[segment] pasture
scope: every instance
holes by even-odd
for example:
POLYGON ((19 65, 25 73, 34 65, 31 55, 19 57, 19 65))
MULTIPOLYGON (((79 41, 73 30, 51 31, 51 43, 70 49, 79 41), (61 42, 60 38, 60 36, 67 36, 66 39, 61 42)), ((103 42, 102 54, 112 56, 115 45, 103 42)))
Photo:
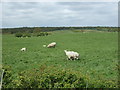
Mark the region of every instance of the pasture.
POLYGON ((11 66, 12 70, 12 74, 14 78, 15 79, 16 79, 16 75, 20 72, 24 70, 30 70, 34 68, 38 68, 41 66, 53 66, 57 69, 72 69, 73 71, 77 71, 83 73, 81 74, 87 75, 92 79, 97 80, 104 79, 111 80, 115 80, 117 83, 117 74, 118 76, 117 68, 118 60, 117 62, 118 39, 117 32, 85 32, 87 33, 69 31, 65 30, 67 31, 53 31, 51 35, 38 37, 20 38, 18 38, 13 35, 3 35, 2 46, 2 58, 3 68, 5 64, 11 66), (67 50, 72 50, 78 52, 80 55, 80 60, 73 61, 67 60, 67 58, 64 52, 65 48, 67 50), (43 45, 47 45, 52 42, 56 42, 57 44, 55 48, 47 48, 43 47, 43 45), (23 47, 27 47, 27 51, 23 52, 20 51, 21 47, 22 49, 23 47))

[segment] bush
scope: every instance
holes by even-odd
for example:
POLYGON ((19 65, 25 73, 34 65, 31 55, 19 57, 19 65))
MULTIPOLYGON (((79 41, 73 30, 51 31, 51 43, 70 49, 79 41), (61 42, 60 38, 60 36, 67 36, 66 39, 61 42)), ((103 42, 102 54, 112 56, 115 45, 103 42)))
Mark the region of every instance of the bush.
POLYGON ((23 37, 31 37, 31 34, 29 33, 25 33, 24 32, 23 37))
POLYGON ((47 36, 49 34, 46 32, 44 32, 45 36, 47 36))
POLYGON ((44 66, 39 67, 41 68, 29 70, 23 71, 18 74, 16 79, 13 79, 11 75, 11 73, 8 68, 5 70, 3 86, 5 88, 12 88, 10 87, 15 88, 117 88, 117 83, 116 85, 115 81, 105 80, 98 80, 90 79, 87 75, 83 75, 79 72, 71 70, 65 69, 60 69, 63 67, 59 67, 59 69, 55 67, 51 66, 48 67, 44 66))
POLYGON ((36 35, 37 37, 42 36, 47 36, 49 34, 46 32, 41 32, 36 35))
POLYGON ((35 36, 39 37, 40 36, 46 36, 51 34, 52 33, 45 32, 41 32, 39 33, 32 33, 34 34, 28 33, 17 33, 16 32, 15 37, 28 37, 35 36))
POLYGON ((18 37, 31 37, 31 34, 29 33, 16 33, 15 36, 18 37))
POLYGON ((12 76, 11 67, 6 65, 6 66, 3 65, 4 72, 3 75, 3 81, 2 86, 3 88, 7 88, 11 87, 11 86, 12 82, 11 84, 12 80, 12 76))
POLYGON ((17 33, 16 32, 15 37, 22 37, 24 35, 21 33, 17 33))
POLYGON ((18 87, 31 88, 68 88, 81 87, 85 88, 86 86, 85 78, 83 77, 77 77, 77 75, 72 72, 68 72, 65 70, 55 70, 55 72, 54 72, 50 70, 53 67, 50 67, 46 69, 40 68, 40 70, 38 69, 34 69, 31 71, 32 70, 28 71, 24 71, 20 73, 19 74, 19 81, 14 81, 12 82, 18 86, 18 87), (16 83, 19 82, 19 84, 16 83))

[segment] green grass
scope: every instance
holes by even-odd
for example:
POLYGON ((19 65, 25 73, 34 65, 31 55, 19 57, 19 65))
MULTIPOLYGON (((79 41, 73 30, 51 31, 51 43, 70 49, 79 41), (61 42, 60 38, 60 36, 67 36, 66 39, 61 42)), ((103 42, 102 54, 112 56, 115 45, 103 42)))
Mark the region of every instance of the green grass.
POLYGON ((13 75, 15 75, 19 72, 24 71, 22 70, 27 70, 35 68, 39 68, 42 65, 50 66, 52 65, 56 67, 61 66, 61 68, 66 69, 71 69, 75 71, 79 71, 90 76, 91 78, 98 79, 102 78, 105 79, 113 80, 117 80, 117 66, 116 68, 117 62, 117 45, 118 47, 117 40, 117 33, 115 32, 109 32, 111 33, 105 32, 89 32, 85 33, 68 31, 55 31, 57 32, 53 32, 53 34, 48 36, 39 37, 21 38, 17 38, 13 35, 3 35, 3 42, 2 53, 3 61, 2 59, 3 65, 10 65, 12 68, 13 75), (80 55, 80 60, 72 61, 67 60, 64 52, 62 51, 66 49, 69 50, 77 51, 80 55), (57 44, 56 48, 45 48, 43 47, 44 43, 46 45, 54 41, 58 43, 57 44), (28 48, 26 52, 21 52, 20 49, 24 47, 28 48))

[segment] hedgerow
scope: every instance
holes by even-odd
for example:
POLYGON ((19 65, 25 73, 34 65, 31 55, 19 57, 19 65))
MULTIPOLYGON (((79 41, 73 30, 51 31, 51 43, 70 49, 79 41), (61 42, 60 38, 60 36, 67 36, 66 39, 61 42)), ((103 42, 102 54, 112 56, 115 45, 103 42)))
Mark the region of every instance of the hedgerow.
POLYGON ((107 80, 98 80, 90 79, 89 76, 85 75, 83 75, 79 72, 73 71, 75 70, 65 69, 59 69, 52 66, 48 67, 41 66, 39 69, 26 70, 21 72, 18 74, 16 79, 13 79, 12 74, 10 68, 10 67, 5 68, 5 70, 3 82, 3 88, 117 88, 117 84, 113 81, 107 80))
POLYGON ((24 35, 21 33, 17 33, 16 32, 15 37, 22 37, 24 35))
POLYGON ((46 36, 50 34, 47 32, 39 32, 41 33, 37 33, 36 37, 37 35, 37 37, 42 36, 46 36))
POLYGON ((52 34, 48 32, 40 32, 38 33, 15 33, 15 37, 25 37, 38 36, 36 37, 42 36, 46 36, 52 34))

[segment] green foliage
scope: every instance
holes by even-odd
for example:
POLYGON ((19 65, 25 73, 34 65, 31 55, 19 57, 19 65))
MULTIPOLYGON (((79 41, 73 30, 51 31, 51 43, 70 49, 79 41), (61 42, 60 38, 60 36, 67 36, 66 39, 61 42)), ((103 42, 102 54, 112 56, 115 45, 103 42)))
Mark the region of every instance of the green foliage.
MULTIPOLYGON (((21 72, 17 75, 17 79, 13 79, 12 81, 11 77, 11 73, 10 73, 11 71, 7 69, 5 71, 5 75, 3 85, 4 83, 3 87, 6 88, 12 88, 10 87, 15 88, 117 88, 117 84, 113 81, 105 80, 95 80, 91 79, 86 75, 82 75, 81 72, 75 71, 68 69, 58 69, 53 66, 45 67, 46 66, 41 66, 41 67, 37 69, 25 70, 21 72), (54 72, 52 71, 55 70, 54 72)), ((60 66, 59 68, 61 68, 60 66)))
POLYGON ((17 33, 16 32, 15 37, 22 37, 24 35, 21 33, 17 33))
POLYGON ((31 34, 29 33, 17 33, 16 32, 15 37, 31 37, 31 34))
POLYGON ((31 37, 31 34, 29 33, 23 33, 23 37, 31 37))
POLYGON ((13 83, 11 83, 13 78, 12 77, 12 73, 11 66, 5 65, 3 65, 4 72, 3 75, 3 80, 2 87, 8 88, 12 86, 10 85, 13 83))
POLYGON ((2 33, 11 33, 12 34, 20 32, 22 33, 26 32, 33 33, 46 32, 54 31, 63 30, 81 30, 79 29, 84 30, 88 29, 91 30, 105 31, 110 32, 117 32, 118 30, 118 28, 116 27, 23 27, 19 28, 4 28, 2 29, 2 33))
POLYGON ((41 28, 35 27, 33 31, 33 33, 37 33, 41 32, 41 28))
POLYGON ((51 34, 52 33, 44 32, 40 32, 38 33, 32 33, 34 34, 28 33, 17 33, 16 32, 15 37, 26 37, 37 36, 37 37, 42 36, 46 36, 51 34))
POLYGON ((46 32, 39 32, 41 33, 37 33, 36 37, 37 35, 37 37, 42 36, 47 36, 49 34, 46 32))
MULTIPOLYGON (((42 88, 72 88, 70 87, 74 88, 75 86, 78 87, 84 87, 86 86, 85 81, 83 77, 77 77, 77 75, 73 73, 69 72, 68 72, 65 70, 57 70, 56 68, 55 72, 51 71, 51 69, 50 71, 51 67, 48 68, 43 71, 39 70, 36 70, 26 71, 19 74, 20 76, 19 75, 20 81, 21 83, 19 87, 32 88, 39 88, 37 87, 42 88)), ((53 69, 53 66, 52 68, 53 69)))

